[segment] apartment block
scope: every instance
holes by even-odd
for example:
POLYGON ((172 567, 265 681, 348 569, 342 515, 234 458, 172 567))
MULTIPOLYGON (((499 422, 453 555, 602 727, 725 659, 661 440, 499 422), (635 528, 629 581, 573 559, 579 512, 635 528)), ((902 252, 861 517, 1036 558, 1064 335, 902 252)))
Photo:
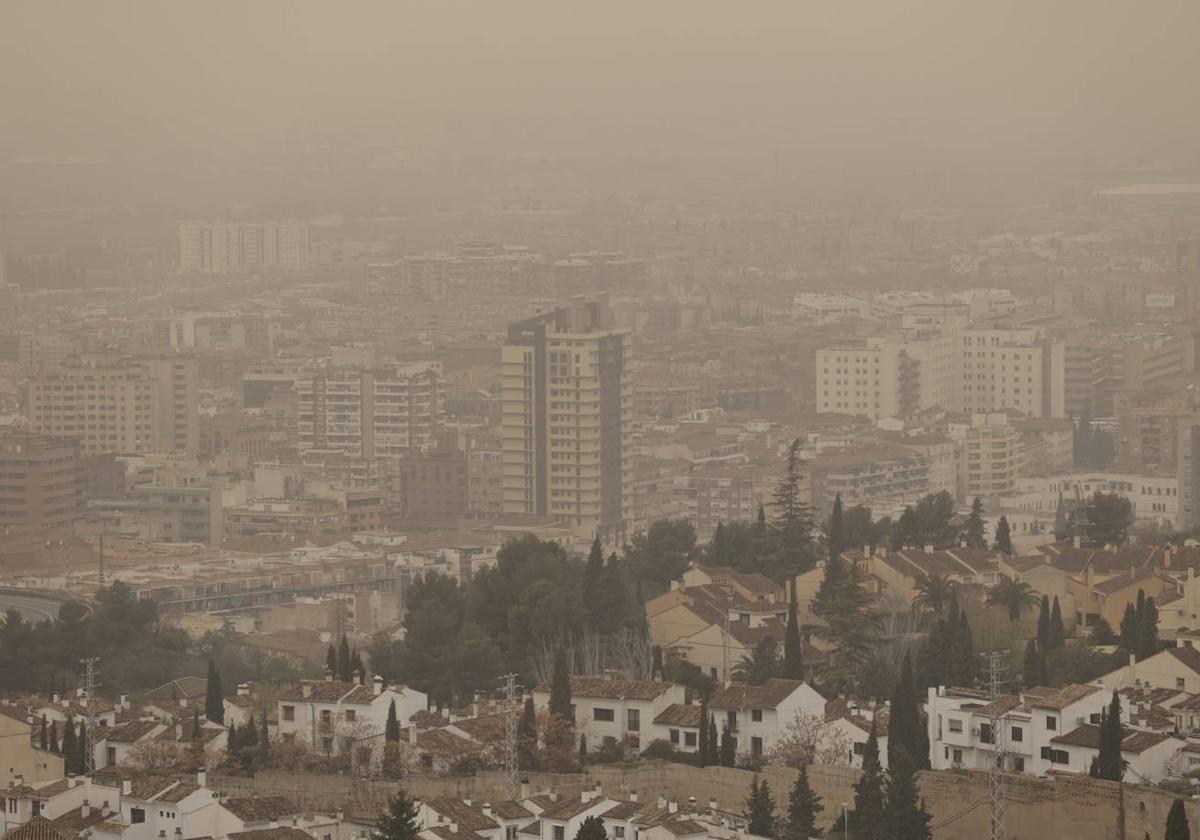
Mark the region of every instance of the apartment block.
POLYGON ((849 449, 828 451, 806 462, 804 466, 811 476, 812 508, 822 513, 831 509, 838 493, 847 508, 859 505, 871 506, 883 501, 914 502, 929 491, 929 460, 921 454, 902 446, 857 446, 849 449))
POLYGON ((0 532, 1 554, 13 548, 67 537, 79 503, 80 494, 78 445, 73 441, 53 438, 23 430, 14 430, 0 436, 0 532))
POLYGON ((195 357, 179 355, 132 357, 109 354, 85 354, 55 370, 36 374, 23 387, 23 405, 32 428, 44 434, 78 440, 84 456, 106 452, 197 451, 199 446, 198 369, 195 357))
POLYGON ((613 327, 606 295, 589 299, 575 298, 569 306, 511 325, 502 354, 503 511, 507 514, 550 516, 582 538, 598 533, 613 541, 624 537, 630 516, 633 490, 631 433, 633 409, 630 332, 613 327))
POLYGON ((439 368, 435 365, 418 363, 377 369, 350 367, 319 369, 302 375, 296 383, 299 451, 329 450, 360 458, 397 457, 432 447, 444 420, 445 391, 439 368))
POLYGON ((308 225, 291 222, 285 223, 271 222, 267 223, 183 223, 179 229, 179 268, 181 273, 215 274, 219 275, 277 271, 293 271, 305 269, 309 263, 308 225))

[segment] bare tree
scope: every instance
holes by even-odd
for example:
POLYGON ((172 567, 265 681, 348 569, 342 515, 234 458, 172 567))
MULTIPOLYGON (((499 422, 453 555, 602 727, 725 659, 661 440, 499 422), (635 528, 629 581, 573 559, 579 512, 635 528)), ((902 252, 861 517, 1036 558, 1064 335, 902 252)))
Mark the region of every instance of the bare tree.
POLYGON ((798 712, 768 755, 768 763, 797 768, 814 764, 844 764, 851 746, 851 740, 845 732, 826 722, 823 717, 798 712))

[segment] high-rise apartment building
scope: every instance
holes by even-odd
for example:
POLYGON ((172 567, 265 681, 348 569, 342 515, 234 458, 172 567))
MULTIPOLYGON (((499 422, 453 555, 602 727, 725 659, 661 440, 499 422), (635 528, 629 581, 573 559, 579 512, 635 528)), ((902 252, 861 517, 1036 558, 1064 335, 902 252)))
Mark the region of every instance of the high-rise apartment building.
POLYGON ((53 370, 33 375, 24 385, 23 405, 31 427, 39 433, 77 440, 84 456, 110 452, 197 451, 199 443, 198 390, 198 367, 196 357, 173 354, 137 357, 98 353, 84 354, 53 370))
POLYGON ((308 226, 302 223, 287 222, 283 223, 185 223, 180 225, 179 234, 180 239, 179 268, 182 273, 225 274, 303 270, 309 265, 308 226))
POLYGON ((440 368, 434 364, 416 363, 377 369, 346 367, 317 369, 301 374, 296 383, 299 451, 330 450, 359 458, 396 457, 431 448, 444 421, 445 394, 440 368))
POLYGON ((614 328, 605 294, 590 299, 574 298, 569 306, 511 325, 502 352, 502 420, 503 512, 552 517, 584 538, 598 533, 605 539, 624 539, 633 496, 631 430, 632 402, 631 338, 628 330, 614 328))
POLYGON ((79 503, 79 448, 74 441, 53 438, 21 429, 15 429, 0 435, 0 554, 67 537, 79 503))
POLYGON ((907 319, 902 329, 864 339, 840 341, 816 351, 817 411, 859 415, 874 418, 905 415, 935 407, 961 412, 974 413, 1016 409, 1035 418, 1064 416, 1064 342, 1046 338, 1034 328, 1006 329, 977 328, 952 318, 929 318, 920 323, 907 319))

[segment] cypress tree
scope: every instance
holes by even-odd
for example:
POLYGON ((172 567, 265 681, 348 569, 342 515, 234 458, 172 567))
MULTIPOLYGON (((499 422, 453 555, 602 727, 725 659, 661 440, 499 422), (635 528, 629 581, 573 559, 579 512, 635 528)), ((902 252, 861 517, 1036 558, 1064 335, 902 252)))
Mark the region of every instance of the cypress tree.
POLYGON ((253 715, 250 715, 246 723, 239 732, 240 747, 253 747, 259 744, 258 736, 253 715))
POLYGON ((839 558, 843 552, 847 550, 844 520, 843 502, 840 493, 836 493, 830 519, 828 554, 830 558, 839 558))
POLYGON ((889 764, 888 779, 886 789, 886 803, 883 813, 883 840, 927 840, 931 838, 930 816, 919 796, 916 784, 914 762, 907 750, 902 747, 888 761, 896 764, 889 764))
POLYGON ((259 743, 257 762, 259 767, 269 767, 271 761, 268 723, 265 710, 261 718, 261 733, 259 743))
POLYGON ((207 719, 218 724, 224 724, 224 710, 223 689, 220 674, 212 659, 209 659, 206 691, 205 714, 207 719))
POLYGON ((906 653, 902 662, 898 679, 894 688, 891 701, 887 750, 890 767, 896 749, 905 748, 911 757, 918 755, 920 721, 910 655, 906 653))
POLYGON ((1047 681, 1046 666, 1045 658, 1039 649, 1035 639, 1029 639, 1025 648, 1022 679, 1022 683, 1025 688, 1045 685, 1047 681))
POLYGON ((400 738, 400 728, 397 715, 394 697, 390 702, 385 725, 385 742, 398 742, 400 738))
POLYGON ((862 773, 855 784, 854 817, 855 836, 865 838, 877 838, 881 836, 884 805, 884 781, 879 759, 878 745, 874 722, 873 720, 863 754, 862 773))
POLYGON ((700 710, 700 720, 698 729, 697 760, 699 766, 706 766, 709 762, 708 723, 709 716, 707 702, 707 697, 702 699, 700 710))
POLYGON ((658 645, 654 645, 652 649, 652 657, 651 680, 660 680, 664 678, 664 668, 662 647, 658 645))
POLYGON ((784 639, 784 658, 781 675, 784 679, 797 680, 804 680, 803 651, 803 644, 799 629, 796 598, 793 584, 784 639))
MULTIPOLYGON (((521 718, 518 724, 518 738, 533 743, 537 740, 536 712, 533 697, 529 696, 525 700, 521 718)), ((399 727, 396 731, 396 741, 399 737, 399 727)), ((389 712, 389 721, 395 713, 389 712)))
POLYGON ((49 740, 49 750, 53 753, 58 754, 60 750, 57 729, 57 721, 51 721, 50 725, 49 740))
POLYGON ((781 836, 785 840, 809 840, 817 835, 816 824, 817 815, 824 810, 820 797, 815 794, 810 784, 806 765, 802 764, 789 795, 786 818, 783 822, 781 836))
POLYGON ((1065 632, 1059 599, 1057 595, 1053 598, 1053 604, 1049 620, 1048 635, 1048 643, 1047 650, 1053 650, 1063 646, 1065 643, 1065 632))
POLYGON ((86 767, 86 756, 88 748, 88 738, 87 733, 86 720, 81 719, 75 744, 74 771, 77 775, 84 774, 86 767))
POLYGON ((580 757, 586 756, 588 751, 586 734, 580 735, 579 746, 579 753, 580 757))
POLYGON ((350 648, 347 637, 343 634, 339 643, 337 661, 338 669, 335 674, 335 678, 344 682, 351 682, 353 665, 350 648))
POLYGON ((1119 628, 1119 644, 1121 648, 1130 653, 1136 653, 1138 646, 1138 639, 1140 628, 1136 611, 1133 604, 1127 604, 1119 628))
POLYGON ((1121 751, 1122 734, 1121 719, 1121 708, 1119 696, 1114 690, 1109 706, 1101 712, 1099 743, 1099 753, 1096 764, 1097 778, 1119 781, 1123 774, 1123 763, 1121 751))
POLYGON ((47 717, 43 714, 40 720, 40 729, 39 746, 42 751, 47 751, 49 742, 48 737, 47 717))
POLYGON ((198 715, 194 713, 192 717, 191 739, 194 741, 199 740, 202 734, 201 727, 198 715))
POLYGON ((1139 623, 1136 654, 1138 659, 1144 659, 1157 653, 1159 645, 1158 630, 1158 613, 1154 598, 1149 596, 1145 601, 1142 617, 1139 623))
POLYGON ((964 535, 967 548, 981 550, 986 550, 987 546, 985 531, 985 524, 983 519, 984 507, 981 497, 976 497, 973 501, 970 514, 966 522, 964 535))
POLYGON ((1050 624, 1050 605, 1049 596, 1044 594, 1041 603, 1037 627, 1037 640, 1039 648, 1043 652, 1049 650, 1050 624))
POLYGON ((366 683, 366 672, 365 665, 362 658, 361 652, 355 647, 351 657, 353 675, 354 675, 362 685, 366 683))
POLYGON ((1002 515, 996 527, 994 548, 1003 553, 1011 556, 1013 553, 1013 546, 1011 540, 1010 526, 1006 517, 1002 515))
POLYGON ((235 721, 231 721, 228 727, 226 743, 226 749, 228 753, 233 754, 237 752, 242 748, 243 744, 242 737, 243 739, 242 731, 237 729, 235 721))
POLYGON ((549 712, 559 720, 572 720, 572 699, 570 681, 566 656, 564 649, 560 646, 556 653, 553 668, 549 701, 549 712))
POLYGON ((927 770, 931 769, 931 748, 929 736, 929 723, 928 716, 922 713, 920 716, 920 724, 918 738, 918 753, 913 757, 915 766, 917 770, 927 770))
POLYGON ((775 836, 775 805, 770 795, 769 784, 765 779, 760 783, 756 775, 752 781, 750 794, 746 800, 746 816, 748 820, 747 831, 751 834, 758 836, 771 838, 775 836))
POLYGON ((720 762, 720 743, 715 722, 715 716, 710 713, 708 727, 708 756, 705 765, 718 765, 720 762))
POLYGON ((735 747, 733 737, 730 732, 728 726, 723 729, 720 741, 720 765, 724 767, 734 767, 736 763, 735 747))
POLYGON ((604 559, 603 550, 598 534, 594 539, 584 567, 580 591, 584 609, 589 612, 590 625, 594 630, 601 625, 604 617, 598 613, 601 607, 600 591, 604 570, 604 559))
POLYGON ((330 676, 336 678, 339 672, 337 657, 337 652, 334 644, 331 642, 328 647, 326 659, 326 670, 330 676))
POLYGON ((974 684, 977 674, 977 666, 973 645, 973 638, 966 611, 959 612, 957 627, 950 629, 950 641, 947 659, 947 673, 948 681, 955 685, 968 687, 974 684))
POLYGON ((1190 840, 1190 830, 1187 820, 1183 800, 1175 798, 1170 808, 1165 825, 1164 840, 1190 840))
POLYGON ((67 773, 75 773, 75 763, 78 752, 76 730, 72 716, 69 714, 64 724, 64 732, 62 740, 61 751, 64 758, 64 768, 67 773))

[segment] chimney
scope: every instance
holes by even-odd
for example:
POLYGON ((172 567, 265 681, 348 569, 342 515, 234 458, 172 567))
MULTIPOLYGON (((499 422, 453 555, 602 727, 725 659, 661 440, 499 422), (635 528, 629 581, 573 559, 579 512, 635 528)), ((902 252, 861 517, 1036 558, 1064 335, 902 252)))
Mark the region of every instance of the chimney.
POLYGON ((244 682, 237 684, 237 696, 250 696, 250 687, 249 683, 244 682))
POLYGON ((176 722, 175 727, 176 739, 181 741, 183 738, 183 724, 180 722, 176 722))
POLYGON ((866 558, 871 557, 871 548, 869 543, 864 543, 862 549, 862 555, 866 558))
POLYGON ((668 814, 674 814, 678 813, 678 801, 672 800, 668 802, 668 814))
POLYGON ((383 679, 380 675, 376 675, 373 680, 373 695, 378 696, 382 694, 384 683, 383 679))
POLYGON ((76 777, 72 774, 68 774, 67 778, 68 788, 74 788, 77 782, 76 777))
POLYGON ((638 803, 638 792, 635 790, 629 792, 629 801, 634 803, 638 803))
POLYGON ((469 798, 465 798, 461 801, 468 807, 471 807, 473 804, 472 800, 469 798))
POLYGON ((324 673, 324 677, 325 681, 329 682, 333 681, 333 675, 330 669, 326 668, 324 673))
POLYGON ((1163 562, 1164 568, 1170 569, 1172 560, 1172 546, 1168 544, 1164 547, 1163 554, 1163 562))
POLYGON ((175 840, 182 840, 182 828, 177 826, 174 832, 174 836, 175 840))
POLYGON ((408 738, 409 744, 415 746, 417 743, 417 726, 414 724, 410 724, 408 731, 408 738))
POLYGON ((520 782, 520 799, 523 800, 530 798, 530 783, 528 778, 522 778, 520 782))
POLYGON ((129 779, 123 779, 122 782, 122 796, 130 796, 132 793, 132 781, 129 779))
POLYGON ((924 545, 924 552, 927 554, 932 554, 934 551, 934 547, 932 543, 924 545))
POLYGON ((491 804, 488 802, 484 802, 481 807, 482 812, 485 817, 491 818, 493 810, 491 804))
POLYGON ((340 824, 344 819, 344 812, 342 809, 338 809, 335 814, 336 821, 340 824))
POLYGON ((129 700, 127 694, 120 694, 119 704, 120 708, 124 710, 128 710, 129 706, 129 700))
POLYGON ((656 804, 659 809, 667 809, 667 802, 666 798, 660 795, 656 800, 656 804))
POLYGON ((165 830, 160 830, 158 834, 158 836, 161 840, 165 840, 166 836, 166 834, 165 830))
POLYGON ((1077 534, 1073 538, 1073 546, 1075 549, 1079 549, 1082 547, 1081 542, 1081 536, 1077 534))
POLYGON ((1195 576, 1195 565, 1188 565, 1188 581, 1194 580, 1195 576))
POLYGON ((312 695, 312 685, 306 682, 302 684, 302 696, 305 698, 310 698, 312 695))
POLYGON ((84 799, 80 810, 81 818, 86 819, 90 816, 91 812, 91 808, 88 800, 84 799))
POLYGON ((710 798, 708 801, 708 806, 709 810, 714 811, 718 810, 718 801, 714 798, 710 798))
POLYGON ((587 803, 591 801, 593 797, 594 793, 591 789, 583 789, 580 794, 580 799, 581 803, 587 803))
POLYGON ((1129 574, 1131 581, 1136 577, 1136 571, 1135 566, 1131 564, 1129 568, 1129 574))
POLYGON ((449 829, 450 833, 455 834, 458 832, 458 822, 451 822, 449 825, 449 829))
POLYGON ((202 769, 197 771, 196 778, 196 784, 202 788, 206 787, 207 777, 206 770, 202 769))

